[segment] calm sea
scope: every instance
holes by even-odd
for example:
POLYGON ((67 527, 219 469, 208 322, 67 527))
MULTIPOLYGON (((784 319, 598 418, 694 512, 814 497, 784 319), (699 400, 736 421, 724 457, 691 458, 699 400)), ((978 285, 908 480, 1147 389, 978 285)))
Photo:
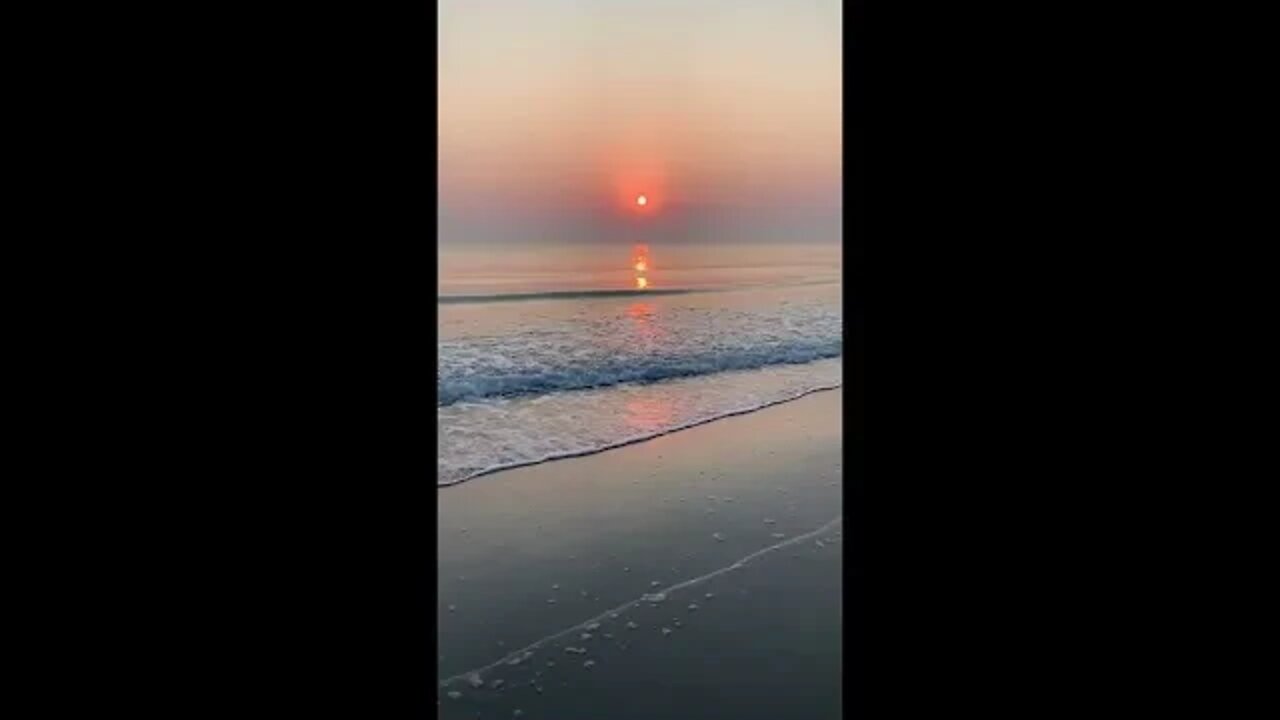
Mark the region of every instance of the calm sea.
POLYGON ((439 259, 438 485, 455 484, 498 469, 595 452, 785 401, 840 384, 842 344, 839 244, 777 243, 698 247, 617 245, 468 246, 442 249, 439 259), (643 258, 643 272, 635 269, 637 253, 643 258))

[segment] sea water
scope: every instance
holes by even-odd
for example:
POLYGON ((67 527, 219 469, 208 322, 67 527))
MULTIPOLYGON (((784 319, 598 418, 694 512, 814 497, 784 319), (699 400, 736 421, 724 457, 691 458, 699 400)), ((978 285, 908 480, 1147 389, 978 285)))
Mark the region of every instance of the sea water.
POLYGON ((650 247, 645 289, 638 289, 629 248, 592 245, 499 246, 442 250, 438 295, 439 328, 437 485, 452 485, 501 469, 596 452, 786 401, 841 384, 843 340, 839 245, 779 243, 702 247, 650 247))

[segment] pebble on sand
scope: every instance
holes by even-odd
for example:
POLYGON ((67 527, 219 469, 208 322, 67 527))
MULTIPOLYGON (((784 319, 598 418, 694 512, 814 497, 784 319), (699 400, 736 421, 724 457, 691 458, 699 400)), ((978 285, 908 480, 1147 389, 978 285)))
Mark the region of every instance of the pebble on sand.
POLYGON ((660 630, 664 636, 668 636, 672 633, 672 629, 664 627, 660 630))
POLYGON ((462 698, 462 693, 458 691, 449 691, 447 694, 450 699, 456 700, 462 698))

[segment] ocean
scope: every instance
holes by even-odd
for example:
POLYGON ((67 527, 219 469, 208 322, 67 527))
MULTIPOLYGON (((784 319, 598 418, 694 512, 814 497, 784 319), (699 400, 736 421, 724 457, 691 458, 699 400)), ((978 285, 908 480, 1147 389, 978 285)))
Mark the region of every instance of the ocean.
POLYGON ((504 469, 597 452, 788 401, 840 385, 843 351, 839 244, 750 244, 708 246, 541 244, 535 249, 511 246, 465 246, 441 249, 438 291, 439 332, 437 485, 449 486, 504 469))

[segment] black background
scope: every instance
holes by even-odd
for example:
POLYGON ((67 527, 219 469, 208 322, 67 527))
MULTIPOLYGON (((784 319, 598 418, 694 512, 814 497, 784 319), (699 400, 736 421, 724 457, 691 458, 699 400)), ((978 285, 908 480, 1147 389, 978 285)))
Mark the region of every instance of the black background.
MULTIPOLYGON (((427 4, 220 5, 178 17, 171 9, 109 36, 115 73, 86 56, 83 71, 110 80, 86 103, 111 170, 90 201, 103 240, 93 252, 110 264, 111 342, 94 349, 113 401, 88 462, 111 483, 93 485, 63 621, 82 628, 74 652, 87 676, 61 689, 104 709, 171 716, 424 717, 434 709, 435 10, 427 4)), ((1163 165, 1150 145, 1161 125, 1143 122, 1119 70, 1130 45, 1078 40, 1099 23, 1050 9, 894 8, 848 3, 845 14, 846 512, 851 519, 846 555, 846 709, 854 717, 947 712, 1021 717, 1113 707, 1103 696, 1160 687, 1141 673, 1170 641, 1156 625, 1162 605, 1137 587, 1163 556, 1138 539, 1148 487, 1116 480, 1155 467, 1140 419, 1156 368, 1135 359, 1134 331, 1155 321, 1121 300, 1146 280, 1130 241, 1153 230, 1163 165)))

